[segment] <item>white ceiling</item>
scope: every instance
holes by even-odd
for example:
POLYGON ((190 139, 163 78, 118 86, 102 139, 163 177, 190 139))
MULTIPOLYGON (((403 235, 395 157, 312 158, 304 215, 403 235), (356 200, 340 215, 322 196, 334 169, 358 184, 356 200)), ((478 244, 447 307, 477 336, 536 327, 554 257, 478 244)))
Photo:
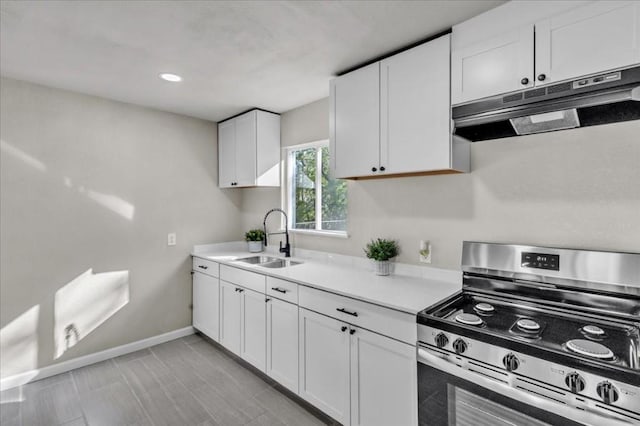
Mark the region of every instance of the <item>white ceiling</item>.
POLYGON ((443 1, 103 1, 3 1, 0 7, 0 72, 5 76, 217 121, 255 106, 277 112, 282 112, 327 96, 329 79, 337 73, 442 31, 501 3, 497 0, 443 1), (183 76, 184 81, 176 84, 166 83, 157 77, 160 72, 172 72, 183 76))

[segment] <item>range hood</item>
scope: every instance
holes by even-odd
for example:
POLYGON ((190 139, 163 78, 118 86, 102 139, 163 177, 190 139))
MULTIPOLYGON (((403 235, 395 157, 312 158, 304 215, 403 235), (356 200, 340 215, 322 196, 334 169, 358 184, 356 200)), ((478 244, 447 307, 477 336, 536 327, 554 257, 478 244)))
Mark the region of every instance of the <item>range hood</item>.
POLYGON ((632 68, 595 75, 557 84, 484 99, 452 108, 452 116, 455 125, 454 134, 471 141, 478 141, 596 125, 640 119, 640 65, 632 68))

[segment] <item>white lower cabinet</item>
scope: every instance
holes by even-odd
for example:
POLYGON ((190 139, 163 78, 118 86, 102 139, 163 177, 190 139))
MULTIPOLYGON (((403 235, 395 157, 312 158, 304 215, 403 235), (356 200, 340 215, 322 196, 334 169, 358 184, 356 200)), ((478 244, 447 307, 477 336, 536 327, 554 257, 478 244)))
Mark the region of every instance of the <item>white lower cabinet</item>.
POLYGON ((350 357, 351 361, 351 426, 360 426, 417 425, 417 370, 416 351, 415 347, 360 328, 352 328, 350 357))
POLYGON ((219 279, 215 277, 198 272, 194 272, 193 275, 193 327, 200 331, 215 341, 219 341, 219 279))
POLYGON ((239 292, 241 296, 241 341, 240 356, 245 360, 262 371, 265 371, 266 357, 266 328, 265 324, 266 310, 265 295, 248 289, 240 289, 239 292))
POLYGON ((300 308, 299 312, 300 330, 300 373, 299 395, 344 425, 349 425, 350 415, 349 337, 347 325, 343 322, 300 308))
POLYGON ((267 338, 266 373, 272 378, 293 392, 298 394, 298 306, 294 304, 273 298, 268 298, 266 305, 266 322, 267 338))
POLYGON ((220 281, 220 338, 219 342, 225 347, 236 354, 240 354, 241 330, 241 293, 238 291, 239 287, 224 281, 220 281))
POLYGON ((333 417, 344 425, 359 426, 417 425, 417 365, 415 347, 329 317, 300 308, 300 396, 333 417))
POLYGON ((410 315, 342 296, 249 272, 223 265, 220 271, 220 278, 212 275, 217 269, 204 263, 206 273, 194 272, 193 285, 193 323, 195 327, 275 380, 345 426, 386 426, 390 425, 417 426, 417 363, 415 346, 408 343, 415 341, 415 320, 410 315), (273 290, 267 294, 259 290, 265 287, 262 277, 273 290))

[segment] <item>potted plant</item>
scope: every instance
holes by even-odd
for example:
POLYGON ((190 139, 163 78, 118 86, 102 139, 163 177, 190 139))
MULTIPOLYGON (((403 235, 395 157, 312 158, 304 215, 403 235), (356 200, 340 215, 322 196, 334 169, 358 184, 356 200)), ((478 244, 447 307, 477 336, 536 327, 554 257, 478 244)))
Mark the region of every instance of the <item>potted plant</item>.
POLYGON ((263 243, 265 235, 264 231, 261 229, 251 229, 245 233, 245 239, 248 243, 248 248, 250 252, 254 253, 263 251, 263 243))
POLYGON ((364 250, 366 257, 373 260, 375 264, 375 274, 385 276, 390 274, 390 265, 389 260, 397 256, 399 252, 399 248, 396 241, 378 238, 368 243, 364 250))

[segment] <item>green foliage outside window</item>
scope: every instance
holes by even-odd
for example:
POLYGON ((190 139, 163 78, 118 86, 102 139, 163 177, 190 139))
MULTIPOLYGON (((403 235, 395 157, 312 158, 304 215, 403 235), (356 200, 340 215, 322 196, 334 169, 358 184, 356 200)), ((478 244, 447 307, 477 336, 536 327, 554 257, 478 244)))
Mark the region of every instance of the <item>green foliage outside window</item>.
POLYGON ((297 229, 316 229, 345 231, 347 218, 347 185, 345 181, 333 179, 329 176, 329 151, 327 147, 315 148, 315 147, 295 151, 293 155, 294 167, 293 197, 294 207, 293 227, 297 229), (317 178, 320 178, 321 192, 321 224, 317 227, 316 219, 317 178), (317 176, 318 170, 318 149, 321 156, 321 165, 320 176, 317 176))

